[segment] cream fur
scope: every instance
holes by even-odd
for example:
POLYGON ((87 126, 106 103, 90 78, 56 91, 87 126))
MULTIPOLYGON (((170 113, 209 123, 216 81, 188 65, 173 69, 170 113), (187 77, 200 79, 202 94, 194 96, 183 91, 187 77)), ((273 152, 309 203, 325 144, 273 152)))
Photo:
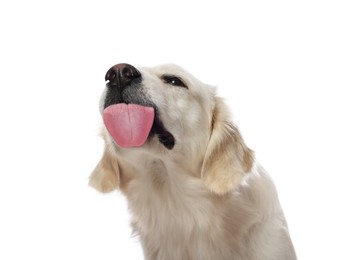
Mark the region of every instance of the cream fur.
MULTIPOLYGON (((199 81, 183 69, 174 65, 165 65, 157 67, 139 69, 144 78, 140 87, 159 108, 161 119, 177 140, 173 149, 168 150, 159 142, 157 137, 150 138, 142 147, 125 149, 117 147, 103 126, 102 133, 106 147, 102 158, 90 177, 90 185, 102 192, 108 192, 117 188, 125 194, 132 216, 132 226, 134 231, 140 238, 146 259, 151 260, 290 260, 296 259, 284 216, 281 209, 274 184, 263 168, 255 161, 253 153, 245 144, 238 130, 232 122, 225 104, 215 93, 214 88, 199 81), (166 73, 179 76, 187 84, 188 90, 169 85, 161 80, 161 75, 166 73)), ((103 110, 104 92, 101 101, 101 113, 103 110)))

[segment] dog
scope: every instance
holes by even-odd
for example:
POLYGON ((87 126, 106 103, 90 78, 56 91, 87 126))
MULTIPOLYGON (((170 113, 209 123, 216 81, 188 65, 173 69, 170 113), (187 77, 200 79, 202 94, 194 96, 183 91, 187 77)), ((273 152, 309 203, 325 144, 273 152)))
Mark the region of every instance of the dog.
POLYGON ((247 147, 238 129, 231 119, 231 115, 224 100, 217 96, 215 87, 203 83, 179 66, 170 64, 153 67, 143 67, 138 69, 131 65, 123 63, 112 66, 105 75, 106 85, 100 100, 100 111, 103 119, 102 134, 105 144, 103 155, 90 177, 89 184, 99 191, 105 193, 118 189, 126 196, 132 216, 131 224, 134 232, 140 239, 146 260, 295 260, 296 256, 273 181, 255 158, 254 152, 247 147))

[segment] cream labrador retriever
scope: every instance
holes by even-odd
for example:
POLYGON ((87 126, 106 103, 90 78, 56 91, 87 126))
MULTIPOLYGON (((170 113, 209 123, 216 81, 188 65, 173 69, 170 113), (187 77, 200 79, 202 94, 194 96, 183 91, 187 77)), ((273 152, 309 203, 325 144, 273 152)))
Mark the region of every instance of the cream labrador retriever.
POLYGON ((105 148, 102 158, 90 177, 90 185, 102 192, 110 192, 117 188, 125 194, 132 214, 132 226, 134 231, 140 238, 146 260, 292 260, 296 258, 282 210, 278 200, 275 187, 271 179, 255 158, 253 153, 245 144, 237 128, 232 122, 227 107, 221 98, 217 97, 215 88, 201 82, 180 67, 172 64, 149 68, 136 68, 128 64, 116 64, 106 74, 106 86, 100 101, 100 110, 104 123, 102 133, 105 143, 105 148))

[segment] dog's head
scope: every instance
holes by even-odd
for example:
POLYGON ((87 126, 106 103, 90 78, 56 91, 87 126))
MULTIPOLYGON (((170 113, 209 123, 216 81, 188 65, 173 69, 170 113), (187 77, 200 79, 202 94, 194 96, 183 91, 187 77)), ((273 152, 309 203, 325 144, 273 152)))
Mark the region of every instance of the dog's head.
POLYGON ((117 64, 108 70, 105 79, 107 83, 100 102, 100 111, 104 119, 103 135, 106 145, 102 159, 91 176, 90 184, 101 191, 109 191, 119 186, 120 175, 124 174, 119 166, 120 161, 124 160, 124 155, 129 154, 129 158, 136 157, 142 153, 161 160, 167 160, 190 166, 188 170, 203 180, 206 186, 212 191, 219 194, 223 194, 231 190, 238 185, 245 174, 251 169, 253 161, 252 151, 247 148, 237 128, 231 123, 228 111, 223 101, 216 96, 214 87, 202 83, 183 69, 175 65, 166 65, 149 68, 136 68, 128 64, 117 64))

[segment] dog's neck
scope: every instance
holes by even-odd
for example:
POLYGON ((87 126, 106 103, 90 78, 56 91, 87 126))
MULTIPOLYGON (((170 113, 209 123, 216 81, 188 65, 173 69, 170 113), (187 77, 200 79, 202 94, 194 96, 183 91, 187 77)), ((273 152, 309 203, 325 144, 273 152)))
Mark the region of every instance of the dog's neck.
MULTIPOLYGON (((211 197, 199 177, 201 169, 201 162, 198 169, 189 167, 190 163, 186 161, 168 160, 141 154, 139 157, 132 158, 125 160, 119 160, 122 173, 121 177, 122 191, 126 194, 129 201, 129 206, 134 216, 135 228, 139 234, 145 228, 150 227, 157 231, 159 229, 155 226, 159 223, 174 223, 169 232, 173 232, 181 219, 180 226, 177 230, 183 232, 187 219, 191 219, 198 220, 198 223, 190 223, 190 225, 210 225, 209 220, 206 220, 204 214, 205 207, 209 207, 211 197), (173 222, 169 222, 167 218, 176 218, 173 222), (199 222, 205 218, 205 223, 199 222), (159 218, 166 218, 164 221, 159 218), (193 205, 191 209, 189 205, 193 205), (197 196, 198 192, 200 196, 197 196)), ((166 229, 162 232, 167 232, 168 227, 163 227, 166 229)))
POLYGON ((122 172, 123 178, 125 174, 130 179, 148 178, 152 175, 159 175, 159 177, 163 179, 167 178, 172 182, 174 178, 179 178, 175 173, 178 173, 178 175, 189 176, 200 178, 202 164, 203 162, 203 155, 196 157, 186 151, 184 152, 164 151, 160 153, 151 152, 148 150, 136 148, 137 149, 127 149, 122 151, 118 151, 119 164, 122 172))

